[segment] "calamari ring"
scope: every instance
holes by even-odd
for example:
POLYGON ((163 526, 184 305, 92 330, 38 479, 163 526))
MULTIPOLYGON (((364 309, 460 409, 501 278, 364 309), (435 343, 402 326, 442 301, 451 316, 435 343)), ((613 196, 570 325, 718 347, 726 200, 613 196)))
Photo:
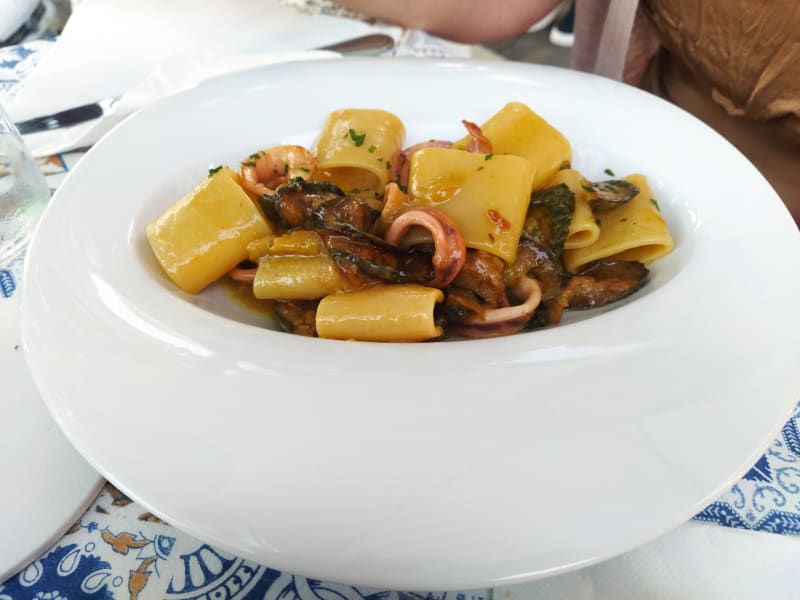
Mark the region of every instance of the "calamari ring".
POLYGON ((525 299, 521 304, 486 310, 482 317, 474 317, 454 327, 458 332, 466 337, 478 338, 503 336, 519 332, 529 322, 540 303, 542 296, 541 287, 538 281, 526 276, 516 287, 509 291, 515 296, 525 299))
POLYGON ((434 277, 424 285, 442 289, 451 283, 463 266, 466 259, 466 247, 463 237, 453 222, 446 214, 434 209, 419 208, 406 211, 397 217, 388 228, 385 237, 386 241, 398 247, 403 237, 412 226, 419 226, 425 228, 432 234, 435 249, 432 261, 434 269, 434 277))

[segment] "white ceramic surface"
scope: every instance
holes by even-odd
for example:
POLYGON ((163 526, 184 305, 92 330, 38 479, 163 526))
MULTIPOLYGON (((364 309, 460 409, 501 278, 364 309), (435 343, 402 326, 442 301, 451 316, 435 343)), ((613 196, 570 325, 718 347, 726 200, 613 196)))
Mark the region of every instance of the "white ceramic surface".
POLYGON ((635 89, 584 74, 530 65, 363 60, 344 60, 273 67, 218 79, 144 109, 97 144, 60 187, 32 244, 24 293, 23 335, 35 380, 53 415, 76 447, 117 486, 170 522, 209 542, 281 570, 330 580, 395 589, 454 589, 516 582, 577 568, 632 548, 685 521, 731 484, 755 461, 798 399, 800 330, 800 235, 773 190, 742 156, 704 125, 670 105, 635 89), (251 325, 258 318, 234 308, 217 290, 192 298, 179 293, 158 270, 144 238, 145 224, 222 162, 233 165, 258 148, 286 142, 311 144, 328 111, 345 106, 379 107, 395 112, 408 126, 407 142, 462 136, 461 118, 481 122, 511 99, 526 102, 565 133, 575 148, 575 165, 594 179, 604 171, 647 173, 677 243, 675 253, 653 266, 651 284, 614 310, 578 315, 557 328, 491 340, 405 345, 351 343, 301 338, 251 325))
POLYGON ((104 480, 70 445, 49 414, 37 392, 24 359, 19 324, 19 294, 7 299, 0 297, 0 583, 37 558, 73 524, 100 490, 104 480))

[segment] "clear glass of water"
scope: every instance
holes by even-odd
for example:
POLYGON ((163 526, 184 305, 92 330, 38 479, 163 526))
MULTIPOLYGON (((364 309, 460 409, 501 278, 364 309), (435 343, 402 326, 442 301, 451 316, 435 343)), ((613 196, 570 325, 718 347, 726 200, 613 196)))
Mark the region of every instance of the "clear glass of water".
POLYGON ((25 147, 21 137, 0 105, 0 268, 8 266, 22 256, 38 221, 50 197, 50 190, 45 178, 38 166, 25 147))

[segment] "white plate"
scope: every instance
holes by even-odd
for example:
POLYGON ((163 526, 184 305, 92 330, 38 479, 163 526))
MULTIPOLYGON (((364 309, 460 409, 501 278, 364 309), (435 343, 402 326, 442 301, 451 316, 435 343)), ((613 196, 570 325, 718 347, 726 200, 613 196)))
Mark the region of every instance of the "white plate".
POLYGON ((711 130, 669 104, 629 87, 580 73, 527 65, 410 61, 346 60, 279 66, 218 79, 141 111, 94 147, 59 189, 30 248, 23 331, 35 379, 52 413, 75 446, 113 483, 170 522, 204 540, 275 568, 329 580, 396 589, 454 589, 521 581, 586 565, 639 545, 689 518, 744 473, 789 414, 800 388, 796 349, 800 346, 800 236, 777 196, 749 163, 711 130), (462 135, 461 118, 481 122, 509 100, 525 101, 565 133, 576 150, 576 166, 594 178, 605 169, 648 174, 677 243, 676 252, 653 267, 651 283, 630 301, 600 314, 584 314, 557 328, 491 340, 405 345, 353 343, 301 338, 254 326, 212 292, 193 298, 180 294, 158 270, 143 237, 146 224, 220 163, 233 164, 256 149, 283 142, 311 144, 329 110, 349 106, 379 107, 395 112, 407 125, 409 142, 462 135))
POLYGON ((73 524, 99 492, 104 480, 70 445, 45 408, 35 387, 24 359, 19 324, 19 293, 9 298, 0 298, 0 435, 0 561, 0 583, 34 560, 51 545, 73 524))

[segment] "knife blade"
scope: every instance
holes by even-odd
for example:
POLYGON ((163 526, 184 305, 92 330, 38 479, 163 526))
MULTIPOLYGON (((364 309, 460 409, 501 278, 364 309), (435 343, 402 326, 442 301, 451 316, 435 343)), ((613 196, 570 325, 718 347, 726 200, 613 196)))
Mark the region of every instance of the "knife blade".
MULTIPOLYGON (((119 98, 108 98, 96 102, 71 108, 51 114, 15 123, 16 129, 23 135, 72 126, 101 117, 113 108, 119 98)), ((344 55, 375 55, 390 49, 394 46, 394 38, 386 34, 368 34, 317 48, 315 49, 337 52, 344 55)))
POLYGON ((328 45, 315 48, 318 50, 324 50, 336 52, 346 55, 375 55, 392 48, 395 45, 394 38, 386 34, 368 34, 328 45))

